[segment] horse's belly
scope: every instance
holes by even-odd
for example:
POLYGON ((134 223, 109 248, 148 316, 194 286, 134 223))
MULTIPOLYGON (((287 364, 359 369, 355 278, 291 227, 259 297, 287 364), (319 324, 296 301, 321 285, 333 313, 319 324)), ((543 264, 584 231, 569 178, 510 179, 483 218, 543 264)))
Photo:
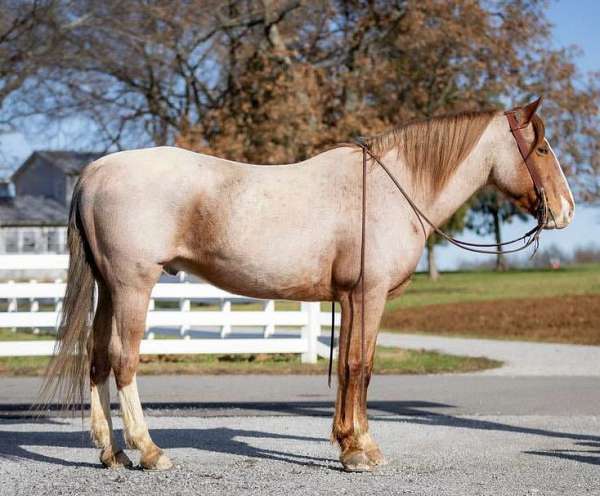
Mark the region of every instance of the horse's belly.
POLYGON ((190 271, 218 286, 236 293, 264 298, 277 298, 301 300, 317 300, 330 297, 331 289, 331 269, 335 255, 335 230, 337 212, 327 204, 325 197, 318 190, 309 207, 306 194, 299 194, 297 185, 290 189, 298 180, 293 177, 266 174, 262 169, 258 178, 247 173, 215 179, 213 188, 204 187, 192 197, 186 212, 182 216, 177 259, 190 271))
POLYGON ((225 253, 215 255, 203 254, 203 256, 186 258, 175 261, 171 264, 175 269, 188 271, 229 292, 258 298, 315 301, 329 299, 331 295, 331 265, 324 264, 321 256, 317 260, 305 259, 301 262, 295 257, 287 257, 274 251, 263 256, 252 256, 246 252, 243 257, 225 253))

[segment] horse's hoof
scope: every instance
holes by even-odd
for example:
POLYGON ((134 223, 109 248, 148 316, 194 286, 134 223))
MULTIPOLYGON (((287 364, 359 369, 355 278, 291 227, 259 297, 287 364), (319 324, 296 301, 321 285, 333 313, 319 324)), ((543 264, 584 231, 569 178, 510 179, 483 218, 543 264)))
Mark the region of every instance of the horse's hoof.
POLYGON ((377 447, 366 452, 369 462, 373 466, 381 466, 386 465, 389 463, 382 453, 377 447))
POLYGON ((140 464, 144 470, 155 470, 160 471, 167 470, 173 467, 171 460, 161 451, 159 451, 146 458, 141 458, 140 464))
POLYGON ((341 460, 344 470, 348 472, 369 472, 372 468, 369 457, 367 455, 364 451, 356 450, 341 455, 341 460))
POLYGON ((102 450, 100 456, 100 460, 102 464, 105 468, 109 468, 114 469, 125 467, 126 468, 131 468, 133 465, 131 461, 125 453, 121 449, 114 454, 110 448, 102 450))

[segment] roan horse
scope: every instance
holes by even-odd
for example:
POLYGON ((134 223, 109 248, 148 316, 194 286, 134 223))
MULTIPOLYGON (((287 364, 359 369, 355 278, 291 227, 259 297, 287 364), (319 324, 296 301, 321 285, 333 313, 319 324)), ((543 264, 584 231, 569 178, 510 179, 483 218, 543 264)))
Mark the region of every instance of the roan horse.
MULTIPOLYGON (((189 271, 226 290, 258 298, 340 302, 342 311, 338 366, 338 389, 332 436, 339 445, 344 469, 363 472, 386 461, 367 429, 366 393, 372 368, 378 327, 386 299, 403 292, 422 254, 430 226, 422 227, 416 214, 375 160, 368 159, 366 181, 368 200, 365 222, 364 285, 359 285, 361 250, 363 153, 358 145, 339 146, 300 163, 274 167, 249 165, 169 147, 120 152, 103 157, 85 168, 74 191, 68 230, 70 261, 57 353, 50 365, 43 394, 47 400, 60 393, 68 406, 82 400, 88 373, 91 386, 91 431, 104 466, 115 467, 132 464, 114 439, 110 414, 108 378, 111 370, 115 373, 127 446, 141 450, 140 465, 147 469, 168 469, 172 462, 152 440, 144 419, 136 384, 136 372, 151 290, 162 272, 189 271), (96 283, 99 290, 92 331, 88 332, 96 283)), ((504 114, 495 110, 446 116, 409 124, 367 141, 370 150, 388 167, 402 187, 435 225, 441 224, 481 187, 491 183, 523 208, 534 214, 538 200, 534 186, 504 114)), ((549 216, 544 228, 563 228, 571 222, 575 203, 558 161, 545 137, 542 120, 535 114, 539 101, 513 110, 546 194, 549 216)))

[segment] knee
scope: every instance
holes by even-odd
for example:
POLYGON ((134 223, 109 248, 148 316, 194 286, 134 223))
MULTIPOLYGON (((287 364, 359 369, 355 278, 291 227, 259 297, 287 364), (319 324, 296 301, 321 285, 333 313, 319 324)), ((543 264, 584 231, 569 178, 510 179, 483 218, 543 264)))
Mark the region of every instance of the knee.
POLYGON ((347 363, 347 372, 350 378, 355 378, 359 377, 364 373, 367 378, 369 374, 369 365, 359 358, 355 359, 356 358, 350 358, 347 363))

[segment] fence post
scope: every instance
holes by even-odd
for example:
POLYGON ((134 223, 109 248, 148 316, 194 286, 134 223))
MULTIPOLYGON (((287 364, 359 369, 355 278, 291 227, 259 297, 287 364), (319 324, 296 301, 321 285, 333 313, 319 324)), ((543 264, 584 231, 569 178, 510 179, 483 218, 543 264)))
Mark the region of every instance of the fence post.
POLYGON ((220 307, 221 312, 223 317, 223 322, 221 330, 221 338, 224 338, 231 333, 232 329, 231 328, 231 300, 222 300, 220 307))
MULTIPOLYGON (((62 311, 63 304, 62 297, 58 297, 54 298, 54 311, 59 315, 62 311)), ((54 283, 57 285, 62 284, 62 279, 55 279, 54 283)))
MULTIPOLYGON (((7 312, 17 312, 18 310, 18 302, 17 298, 12 298, 8 301, 8 305, 7 312)), ((8 283, 10 285, 14 285, 15 281, 13 280, 9 280, 8 283)), ((16 333, 17 329, 18 328, 14 327, 11 330, 16 333)), ((12 289, 10 293, 13 293, 12 289)))
MULTIPOLYGON (((185 313, 189 313, 191 310, 191 302, 189 298, 184 298, 180 299, 180 312, 185 313)), ((180 335, 183 337, 189 329, 189 325, 185 324, 180 327, 180 335)), ((187 282, 186 282, 182 284, 187 284, 187 282)))
MULTIPOLYGON (((179 301, 179 311, 183 313, 189 313, 191 310, 191 300, 188 298, 181 298, 179 301)), ((187 336, 186 334, 190 327, 187 323, 180 327, 180 336, 186 339, 190 338, 189 333, 187 336)), ((189 284, 185 271, 180 271, 177 275, 180 283, 185 284, 189 284)))
POLYGON ((264 309, 263 310, 267 319, 267 324, 264 330, 264 337, 267 338, 271 336, 275 333, 275 327, 274 323, 275 315, 274 317, 275 307, 275 300, 267 300, 264 305, 264 309))
POLYGON ((306 314, 307 320, 307 324, 302 329, 302 337, 306 339, 308 348, 306 352, 301 354, 301 363, 317 363, 317 342, 320 335, 320 302, 301 302, 301 310, 306 314))
MULTIPOLYGON (((39 311, 39 302, 38 300, 34 298, 29 298, 30 304, 30 312, 34 313, 39 311)), ((33 334, 37 334, 36 335, 40 333, 40 329, 36 327, 35 326, 32 330, 33 334)), ((33 279, 29 280, 30 284, 35 285, 38 281, 33 279)))
MULTIPOLYGON (((54 310, 57 316, 57 318, 54 331, 57 332, 59 331, 62 318, 63 301, 63 297, 58 297, 54 298, 54 310)), ((54 284, 62 284, 62 279, 55 279, 54 284)))

